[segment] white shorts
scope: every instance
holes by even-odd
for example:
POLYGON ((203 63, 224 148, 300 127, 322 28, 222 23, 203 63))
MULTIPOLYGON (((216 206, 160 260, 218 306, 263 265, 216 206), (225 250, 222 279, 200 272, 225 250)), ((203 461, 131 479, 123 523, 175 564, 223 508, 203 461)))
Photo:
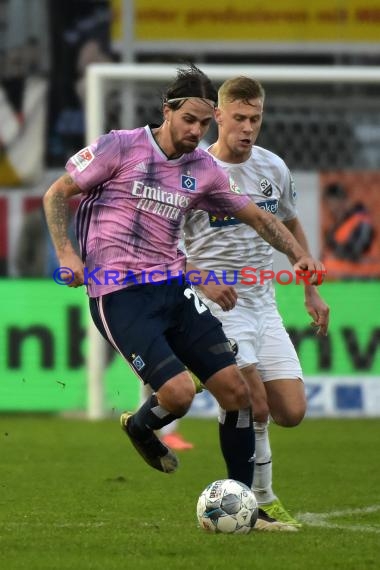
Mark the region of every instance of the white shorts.
POLYGON ((302 369, 295 349, 285 328, 281 317, 276 307, 272 305, 261 306, 259 310, 237 304, 231 311, 223 312, 219 305, 202 296, 202 300, 207 304, 212 312, 222 323, 227 337, 234 340, 238 346, 238 352, 236 358, 239 369, 255 363, 263 382, 278 379, 303 379, 302 369))

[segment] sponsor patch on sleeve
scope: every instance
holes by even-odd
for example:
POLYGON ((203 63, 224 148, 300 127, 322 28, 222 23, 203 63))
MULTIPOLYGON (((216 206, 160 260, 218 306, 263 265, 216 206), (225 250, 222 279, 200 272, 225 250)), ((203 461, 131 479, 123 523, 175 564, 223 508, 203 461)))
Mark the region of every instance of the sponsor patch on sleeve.
POLYGON ((71 160, 76 167, 79 172, 84 171, 91 163, 95 157, 90 147, 85 147, 72 157, 71 160))
POLYGON ((233 193, 240 194, 241 194, 241 191, 239 187, 233 179, 232 177, 229 177, 230 189, 233 193))

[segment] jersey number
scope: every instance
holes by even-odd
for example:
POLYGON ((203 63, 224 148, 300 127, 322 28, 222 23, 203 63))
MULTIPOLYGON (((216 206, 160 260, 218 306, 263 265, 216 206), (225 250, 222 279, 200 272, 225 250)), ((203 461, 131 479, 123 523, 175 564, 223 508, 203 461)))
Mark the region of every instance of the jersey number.
POLYGON ((202 314, 203 312, 207 311, 207 307, 199 298, 195 292, 195 291, 189 288, 185 288, 184 293, 185 297, 190 300, 192 298, 193 298, 195 307, 198 314, 202 314))

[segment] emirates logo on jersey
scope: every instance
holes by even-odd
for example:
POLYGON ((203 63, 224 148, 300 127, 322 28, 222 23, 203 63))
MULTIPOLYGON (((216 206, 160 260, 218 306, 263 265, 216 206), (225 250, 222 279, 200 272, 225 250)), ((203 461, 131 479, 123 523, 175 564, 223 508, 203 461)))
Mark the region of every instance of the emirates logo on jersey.
POLYGON ((272 196, 273 192, 272 184, 271 183, 268 179, 264 178, 260 180, 260 188, 263 194, 267 197, 268 197, 272 196))

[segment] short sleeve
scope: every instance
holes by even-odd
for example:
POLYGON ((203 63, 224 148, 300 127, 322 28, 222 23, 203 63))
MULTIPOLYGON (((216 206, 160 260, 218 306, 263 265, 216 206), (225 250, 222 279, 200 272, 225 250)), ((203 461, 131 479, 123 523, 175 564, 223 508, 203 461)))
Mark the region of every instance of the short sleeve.
POLYGON ((296 207, 297 195, 293 178, 288 168, 285 166, 285 175, 283 185, 283 192, 279 201, 278 216, 282 221, 285 221, 293 219, 297 217, 297 209, 296 207))
POLYGON ((89 191, 113 177, 119 168, 120 162, 120 140, 116 131, 113 131, 108 134, 101 136, 90 145, 82 149, 70 158, 66 164, 66 169, 77 185, 84 191, 89 191))

